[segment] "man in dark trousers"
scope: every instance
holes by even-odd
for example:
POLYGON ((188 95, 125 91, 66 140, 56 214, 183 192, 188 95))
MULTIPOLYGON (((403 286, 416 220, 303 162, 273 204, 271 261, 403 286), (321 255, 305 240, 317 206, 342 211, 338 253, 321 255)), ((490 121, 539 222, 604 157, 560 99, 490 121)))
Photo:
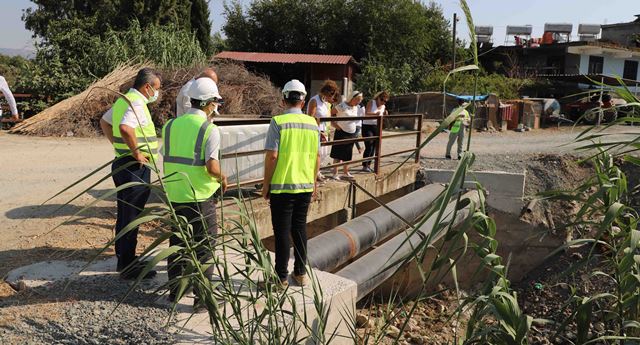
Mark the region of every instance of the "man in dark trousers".
MULTIPOLYGON (((131 228, 125 233, 121 233, 129 224, 137 218, 144 209, 150 194, 149 186, 151 170, 148 166, 153 161, 157 162, 158 144, 155 127, 150 114, 147 104, 154 102, 158 98, 161 82, 159 74, 150 68, 143 68, 138 72, 133 86, 125 95, 131 105, 122 97, 116 100, 111 109, 104 114, 100 122, 101 126, 107 137, 113 145, 117 159, 112 163, 113 180, 116 187, 135 182, 144 184, 131 186, 117 191, 117 219, 115 229, 116 235, 115 248, 117 259, 117 269, 122 279, 132 279, 137 278, 144 268, 144 263, 137 260, 136 253, 138 227, 131 228)), ((152 278, 157 272, 149 271, 144 278, 152 278)))
MULTIPOLYGON (((215 241, 214 237, 217 233, 216 210, 214 195, 218 189, 222 188, 222 193, 226 189, 227 181, 221 170, 219 161, 220 135, 217 127, 209 122, 209 118, 215 111, 222 100, 215 82, 207 77, 195 80, 190 86, 188 92, 191 107, 178 117, 167 122, 163 129, 163 161, 167 196, 180 221, 186 221, 181 225, 180 236, 172 235, 169 245, 194 248, 198 259, 203 263, 212 255, 215 241), (188 224, 192 230, 188 231, 188 224)), ((174 302, 182 297, 187 286, 179 287, 176 279, 184 274, 187 258, 177 253, 168 258, 168 274, 171 287, 169 298, 174 302)), ((208 283, 195 277, 190 280, 196 295, 194 305, 195 311, 204 311, 207 300, 200 302, 202 285, 208 283)), ((207 271, 206 278, 211 279, 212 269, 207 271)))
POLYGON ((319 153, 320 135, 316 120, 302 112, 305 103, 306 89, 300 81, 294 79, 286 83, 283 89, 283 102, 286 109, 285 113, 272 118, 267 134, 265 146, 264 182, 262 194, 265 199, 270 201, 271 216, 275 240, 275 252, 276 260, 275 269, 282 287, 288 285, 288 266, 290 246, 289 236, 292 236, 295 259, 293 279, 298 286, 306 286, 308 279, 306 273, 306 250, 307 242, 306 227, 308 207, 316 190, 316 180, 320 159, 319 153))

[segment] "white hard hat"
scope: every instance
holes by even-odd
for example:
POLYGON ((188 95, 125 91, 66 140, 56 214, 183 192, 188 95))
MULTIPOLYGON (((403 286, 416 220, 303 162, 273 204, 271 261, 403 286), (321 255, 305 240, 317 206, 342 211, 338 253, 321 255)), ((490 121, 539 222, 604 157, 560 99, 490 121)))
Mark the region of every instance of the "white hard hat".
POLYGON ((204 101, 217 100, 221 101, 222 97, 220 96, 218 88, 216 84, 212 79, 208 78, 198 78, 193 82, 188 90, 187 95, 192 99, 204 101))
POLYGON ((282 91, 283 95, 286 99, 289 99, 289 93, 292 92, 296 92, 300 94, 300 100, 304 100, 305 97, 307 93, 304 84, 302 84, 299 80, 295 79, 292 80, 286 83, 282 91))

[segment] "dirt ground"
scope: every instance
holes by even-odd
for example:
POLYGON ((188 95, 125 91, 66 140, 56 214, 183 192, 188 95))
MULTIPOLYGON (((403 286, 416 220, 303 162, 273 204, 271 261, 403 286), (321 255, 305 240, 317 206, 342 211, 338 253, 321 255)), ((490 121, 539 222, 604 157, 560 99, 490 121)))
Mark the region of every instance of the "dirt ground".
MULTIPOLYGON (((86 259, 94 256, 113 236, 113 226, 115 222, 115 204, 113 198, 97 202, 91 210, 66 224, 55 228, 114 186, 108 178, 66 206, 62 206, 98 179, 93 177, 43 204, 48 199, 68 186, 108 162, 112 159, 112 150, 106 139, 42 138, 11 135, 0 132, 0 205, 1 209, 0 216, 0 277, 4 277, 12 269, 35 262, 56 259, 86 259)), ((527 192, 531 194, 549 187, 543 179, 535 179, 547 170, 563 172, 547 178, 561 180, 574 171, 576 167, 547 157, 572 153, 576 146, 570 143, 581 129, 564 128, 558 129, 552 128, 521 133, 512 132, 500 133, 473 133, 472 149, 478 155, 474 170, 522 171, 533 166, 541 172, 528 179, 527 192), (566 165, 556 167, 549 164, 566 165)), ((423 165, 428 168, 453 168, 458 161, 443 159, 448 135, 442 134, 422 150, 423 165)), ((415 144, 415 138, 404 137, 391 139, 383 144, 383 153, 409 148, 415 144)), ((619 140, 627 133, 640 134, 640 128, 618 126, 607 130, 619 140)), ((155 230, 143 227, 141 241, 143 245, 154 238, 155 230)), ((0 282, 0 299, 13 295, 15 291, 5 283, 0 282)), ((111 169, 107 165, 97 176, 105 176, 111 169)), ((114 255, 111 250, 103 255, 114 255)))

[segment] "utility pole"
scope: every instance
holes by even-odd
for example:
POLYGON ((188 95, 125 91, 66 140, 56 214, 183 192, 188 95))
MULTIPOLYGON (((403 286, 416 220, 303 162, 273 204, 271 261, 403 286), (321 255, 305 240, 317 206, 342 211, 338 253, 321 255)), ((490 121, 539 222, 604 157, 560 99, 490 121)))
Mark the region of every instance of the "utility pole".
POLYGON ((456 69, 456 31, 457 17, 457 13, 453 13, 453 26, 452 53, 452 57, 453 55, 452 64, 452 69, 456 69))

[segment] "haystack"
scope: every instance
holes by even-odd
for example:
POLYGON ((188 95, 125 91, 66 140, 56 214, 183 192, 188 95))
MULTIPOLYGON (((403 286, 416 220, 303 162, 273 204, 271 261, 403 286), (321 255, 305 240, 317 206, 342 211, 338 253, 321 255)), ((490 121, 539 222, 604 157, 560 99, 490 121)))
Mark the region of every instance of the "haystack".
POLYGON ((123 86, 130 85, 135 77, 139 69, 150 66, 146 64, 137 64, 135 65, 124 65, 117 68, 103 78, 95 82, 81 93, 64 100, 27 119, 13 128, 10 133, 40 136, 68 136, 91 137, 99 135, 99 121, 101 116, 112 104, 117 98, 117 94, 107 90, 122 91, 123 86))
MULTIPOLYGON (((81 93, 58 103, 31 117, 12 129, 9 133, 43 136, 63 136, 92 137, 101 135, 99 121, 103 113, 107 111, 117 98, 117 94, 103 89, 125 92, 132 83, 138 70, 144 67, 149 67, 149 64, 120 66, 103 78, 97 81, 81 93)), ((233 63, 225 63, 212 66, 219 76, 219 90, 226 102, 220 110, 224 117, 232 117, 236 115, 250 116, 273 115, 281 111, 280 92, 266 77, 253 74, 241 65, 233 63)), ((159 128, 170 118, 175 116, 175 99, 180 89, 187 81, 201 72, 204 66, 194 66, 167 71, 160 71, 162 75, 162 86, 160 99, 149 107, 155 124, 159 128)))

